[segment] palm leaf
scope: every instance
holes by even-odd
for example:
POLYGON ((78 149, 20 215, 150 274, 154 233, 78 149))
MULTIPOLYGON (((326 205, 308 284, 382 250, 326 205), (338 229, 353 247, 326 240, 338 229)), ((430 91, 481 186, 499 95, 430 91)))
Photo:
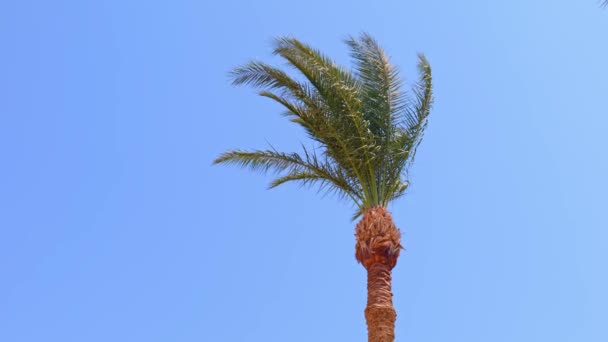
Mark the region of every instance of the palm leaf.
POLYGON ((213 163, 219 164, 232 164, 263 172, 274 172, 280 175, 269 184, 271 188, 287 183, 296 182, 302 185, 317 184, 322 191, 334 192, 351 199, 357 206, 356 217, 366 209, 378 205, 387 206, 388 202, 403 195, 408 187, 407 174, 425 130, 433 99, 431 68, 425 57, 419 54, 418 66, 420 78, 409 94, 405 92, 398 71, 390 62, 388 55, 370 35, 364 33, 358 37, 350 37, 345 40, 355 67, 351 71, 337 64, 318 50, 291 37, 276 38, 272 50, 302 77, 297 78, 280 69, 259 61, 252 61, 234 69, 230 74, 234 85, 249 85, 260 89, 259 95, 270 99, 282 106, 288 119, 302 127, 317 145, 312 149, 303 148, 302 153, 282 153, 274 149, 249 151, 233 150, 220 155, 213 163))

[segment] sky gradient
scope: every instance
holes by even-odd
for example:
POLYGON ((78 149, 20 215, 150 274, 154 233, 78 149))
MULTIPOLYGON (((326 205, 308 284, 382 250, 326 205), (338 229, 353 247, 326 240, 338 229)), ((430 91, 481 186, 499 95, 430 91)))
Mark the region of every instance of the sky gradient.
POLYGON ((594 0, 436 1, 183 1, 23 1, 0 4, 0 118, 0 341, 23 342, 365 341, 365 269, 355 262, 351 204, 290 184, 267 192, 270 177, 230 167, 210 166, 214 157, 227 148, 266 148, 269 143, 281 150, 297 150, 307 140, 303 131, 280 116, 281 109, 249 88, 232 88, 226 75, 232 67, 254 58, 282 66, 270 52, 271 38, 288 34, 314 45, 346 66, 349 61, 342 39, 366 30, 388 51, 407 83, 416 79, 416 52, 424 52, 433 67, 436 102, 413 168, 410 193, 390 206, 406 247, 393 274, 394 301, 397 312, 396 341, 608 342, 608 219, 607 215, 608 171, 608 12, 594 0))

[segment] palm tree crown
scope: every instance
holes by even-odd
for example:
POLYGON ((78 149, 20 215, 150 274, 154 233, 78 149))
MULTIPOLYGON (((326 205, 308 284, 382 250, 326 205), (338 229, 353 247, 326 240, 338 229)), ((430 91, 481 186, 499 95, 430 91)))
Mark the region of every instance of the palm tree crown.
POLYGON ((352 199, 358 208, 354 218, 362 214, 366 209, 378 206, 386 207, 390 201, 403 195, 408 186, 407 171, 413 160, 424 131, 432 102, 432 81, 430 65, 421 53, 418 57, 419 81, 413 85, 411 93, 404 92, 398 72, 391 64, 387 55, 370 35, 363 34, 345 40, 355 67, 351 70, 338 65, 319 51, 290 36, 274 39, 273 52, 282 58, 301 75, 300 80, 289 76, 286 72, 262 62, 253 61, 236 68, 230 73, 234 85, 247 84, 261 89, 259 95, 272 99, 282 105, 286 110, 285 115, 293 122, 299 124, 316 143, 312 148, 302 147, 301 153, 284 153, 273 149, 248 151, 230 150, 220 155, 214 162, 234 164, 256 170, 277 172, 281 175, 272 181, 271 188, 293 180, 307 185, 317 183, 323 189, 352 199))

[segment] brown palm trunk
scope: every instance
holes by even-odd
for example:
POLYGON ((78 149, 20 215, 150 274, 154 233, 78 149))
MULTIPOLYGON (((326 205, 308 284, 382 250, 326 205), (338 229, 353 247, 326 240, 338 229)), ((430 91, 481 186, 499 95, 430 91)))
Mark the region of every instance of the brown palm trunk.
POLYGON ((391 270, 396 264, 399 253, 402 247, 400 243, 400 233, 394 224, 389 212, 384 207, 375 207, 365 211, 361 220, 356 226, 356 258, 368 271, 368 298, 365 313, 368 329, 368 342, 393 342, 395 338, 394 329, 396 314, 392 301, 391 282, 391 270))

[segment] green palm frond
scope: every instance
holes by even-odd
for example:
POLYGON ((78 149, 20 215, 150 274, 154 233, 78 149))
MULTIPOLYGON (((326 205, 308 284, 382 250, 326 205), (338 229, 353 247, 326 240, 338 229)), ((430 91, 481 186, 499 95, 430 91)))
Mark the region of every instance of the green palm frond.
POLYGON ((361 98, 364 106, 363 115, 370 123, 370 129, 376 137, 389 137, 391 130, 395 127, 400 112, 405 102, 405 95, 401 90, 401 83, 397 71, 390 63, 388 57, 373 38, 367 34, 363 34, 359 39, 350 37, 345 41, 351 50, 351 56, 355 63, 356 75, 361 85, 361 98))
POLYGON ((231 164, 257 171, 267 172, 272 170, 276 173, 284 173, 284 175, 272 181, 269 188, 273 188, 287 182, 294 181, 300 181, 305 184, 319 183, 323 186, 335 191, 340 195, 351 198, 357 206, 361 206, 363 197, 356 183, 343 174, 340 170, 335 168, 328 160, 320 161, 316 154, 310 152, 303 146, 304 157, 297 153, 284 153, 273 150, 260 150, 250 151, 232 150, 222 153, 219 157, 214 160, 213 164, 231 164))
POLYGON ((264 172, 273 171, 281 175, 270 184, 271 188, 290 182, 297 182, 303 185, 318 184, 321 190, 337 193, 352 200, 358 207, 355 217, 359 215, 367 208, 379 205, 387 206, 390 201, 403 195, 408 187, 407 170, 412 163, 425 129, 433 98, 431 68, 425 57, 420 54, 418 65, 420 79, 409 93, 402 90, 402 80, 386 53, 370 35, 364 34, 356 38, 350 37, 345 40, 355 67, 352 71, 340 66, 319 51, 291 37, 278 38, 274 41, 273 52, 287 62, 301 77, 295 78, 284 71, 259 61, 250 62, 234 69, 230 75, 234 85, 249 85, 260 89, 259 94, 280 104, 285 110, 285 115, 293 122, 301 125, 317 145, 313 150, 303 148, 302 154, 279 152, 273 149, 269 150, 244 151, 236 150, 225 152, 215 160, 216 164, 232 164, 264 172))
POLYGON ((368 124, 362 116, 361 100, 358 81, 349 71, 339 66, 319 51, 293 38, 277 38, 275 42, 274 53, 282 57, 293 67, 297 70, 309 81, 318 97, 325 105, 323 128, 329 130, 330 138, 327 142, 333 149, 328 150, 329 154, 344 168, 352 170, 361 169, 362 164, 367 163, 370 158, 370 150, 372 146, 372 137, 368 130, 368 124))
POLYGON ((409 146, 408 161, 413 162, 417 148, 420 143, 427 124, 427 119, 429 115, 433 100, 432 85, 432 75, 430 65, 424 56, 419 53, 419 59, 418 68, 420 76, 419 82, 414 86, 413 90, 415 97, 415 101, 413 107, 407 107, 405 121, 405 129, 407 140, 404 145, 409 146))

